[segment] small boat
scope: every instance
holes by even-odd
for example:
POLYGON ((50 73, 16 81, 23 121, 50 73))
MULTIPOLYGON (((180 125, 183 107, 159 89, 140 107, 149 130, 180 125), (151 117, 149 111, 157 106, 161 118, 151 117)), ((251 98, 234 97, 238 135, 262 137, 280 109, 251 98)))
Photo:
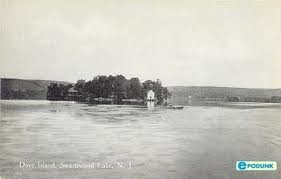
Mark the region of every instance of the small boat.
POLYGON ((172 108, 177 109, 183 109, 185 107, 183 106, 175 106, 172 108))
POLYGON ((168 109, 183 109, 185 107, 183 106, 175 106, 171 104, 169 104, 169 105, 165 107, 168 109))

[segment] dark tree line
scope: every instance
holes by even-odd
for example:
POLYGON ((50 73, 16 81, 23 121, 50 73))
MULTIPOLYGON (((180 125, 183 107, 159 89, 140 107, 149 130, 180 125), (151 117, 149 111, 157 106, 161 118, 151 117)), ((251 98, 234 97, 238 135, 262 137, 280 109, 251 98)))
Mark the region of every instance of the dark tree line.
MULTIPOLYGON (((166 87, 163 87, 161 82, 158 78, 156 81, 148 80, 141 83, 139 79, 137 78, 126 79, 123 75, 118 75, 114 76, 111 75, 107 76, 95 76, 92 80, 88 81, 82 80, 78 80, 73 86, 77 93, 79 100, 83 101, 87 99, 102 98, 107 98, 114 99, 115 103, 120 103, 124 99, 145 99, 146 95, 149 90, 153 90, 157 99, 157 103, 160 104, 171 95, 166 87)), ((56 96, 62 96, 60 99, 63 99, 63 97, 72 86, 68 85, 69 86, 57 85, 58 84, 49 86, 48 90, 48 94, 56 96)))
POLYGON ((65 98, 66 98, 68 94, 68 90, 74 86, 72 84, 66 85, 54 83, 51 83, 48 87, 47 95, 47 99, 50 100, 65 100, 65 98))

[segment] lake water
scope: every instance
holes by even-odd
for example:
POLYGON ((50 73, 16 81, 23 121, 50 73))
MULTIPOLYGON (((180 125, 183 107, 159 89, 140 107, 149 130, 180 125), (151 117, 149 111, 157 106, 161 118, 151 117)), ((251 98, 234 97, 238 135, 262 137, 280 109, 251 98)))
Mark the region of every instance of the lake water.
POLYGON ((102 105, 92 106, 70 102, 28 101, 7 101, 1 100, 0 135, 0 178, 40 178, 45 179, 60 178, 156 178, 227 179, 276 179, 281 177, 280 170, 274 171, 250 171, 238 172, 235 168, 236 160, 257 160, 276 161, 281 169, 281 106, 250 103, 237 103, 230 105, 187 106, 182 110, 176 110, 156 108, 150 110, 133 106, 102 105), (91 164, 96 163, 95 168, 59 168, 64 164, 70 165, 79 164, 91 164), (38 161, 50 165, 55 164, 55 168, 44 168, 36 167, 38 161), (22 163, 29 164, 35 163, 35 168, 19 167, 22 163), (102 168, 106 163, 112 167, 102 168))

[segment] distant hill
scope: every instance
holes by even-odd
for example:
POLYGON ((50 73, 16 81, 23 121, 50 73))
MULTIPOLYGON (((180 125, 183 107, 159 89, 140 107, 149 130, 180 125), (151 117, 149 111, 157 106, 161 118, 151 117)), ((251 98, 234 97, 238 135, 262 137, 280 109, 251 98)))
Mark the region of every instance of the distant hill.
MULTIPOLYGON (((194 101, 225 101, 229 99, 229 97, 239 97, 240 101, 249 101, 266 102, 270 102, 271 97, 276 96, 281 96, 281 89, 266 89, 244 88, 221 87, 205 86, 171 86, 167 88, 172 94, 171 101, 180 101, 182 102, 190 100, 190 98, 194 101)), ((21 99, 42 100, 46 99, 47 88, 50 83, 56 83, 66 85, 72 83, 62 81, 44 80, 32 80, 9 78, 0 78, 0 87, 1 99, 21 99)))
POLYGON ((240 88, 224 87, 202 86, 171 86, 167 88, 172 94, 172 100, 177 101, 186 101, 190 99, 194 100, 217 101, 226 101, 231 97, 239 97, 239 101, 264 102, 270 102, 272 96, 281 96, 281 89, 266 89, 244 88, 240 88))
POLYGON ((27 80, 23 79, 7 78, 1 78, 0 81, 0 87, 1 99, 21 99, 40 100, 44 100, 46 99, 47 87, 48 87, 50 83, 55 83, 62 84, 66 85, 71 83, 62 81, 40 80, 27 80))

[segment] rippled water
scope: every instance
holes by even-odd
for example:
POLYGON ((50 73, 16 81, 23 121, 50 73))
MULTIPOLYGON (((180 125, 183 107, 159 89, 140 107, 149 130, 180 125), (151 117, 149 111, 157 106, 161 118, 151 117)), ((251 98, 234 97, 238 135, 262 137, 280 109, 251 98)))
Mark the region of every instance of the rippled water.
POLYGON ((5 101, 1 100, 0 137, 0 177, 5 178, 139 178, 180 178, 203 179, 247 178, 274 179, 281 177, 280 170, 274 171, 239 172, 235 171, 235 164, 237 160, 275 160, 281 166, 281 106, 276 106, 245 104, 210 106, 187 106, 182 110, 176 110, 156 108, 151 110, 134 106, 124 106, 102 105, 92 106, 68 102, 30 101, 5 101), (94 162, 111 163, 121 162, 132 165, 132 167, 105 169, 97 168, 79 169, 53 168, 45 169, 19 168, 19 162, 31 163, 36 161, 74 163, 90 163, 94 162))

